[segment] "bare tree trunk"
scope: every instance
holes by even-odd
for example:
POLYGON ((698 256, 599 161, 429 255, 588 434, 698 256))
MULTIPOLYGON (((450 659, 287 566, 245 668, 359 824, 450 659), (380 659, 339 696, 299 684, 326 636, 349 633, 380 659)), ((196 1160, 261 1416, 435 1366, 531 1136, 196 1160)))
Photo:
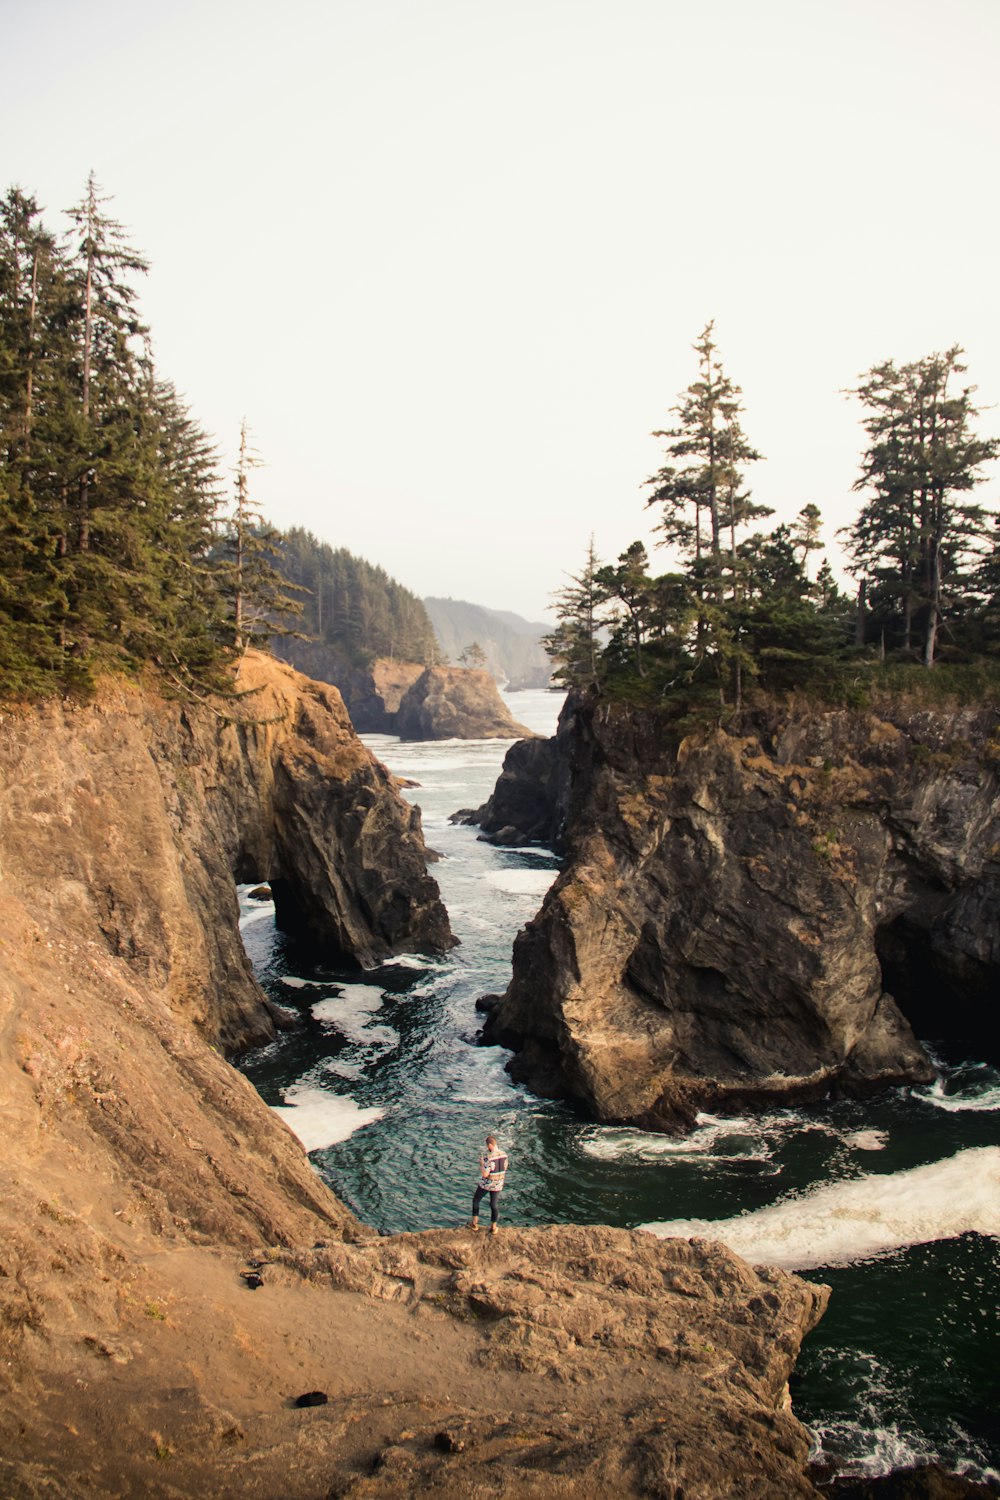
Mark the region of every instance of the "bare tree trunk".
POLYGON ((932 561, 931 593, 924 657, 924 666, 931 669, 935 663, 936 640, 939 626, 941 586, 941 572, 940 559, 941 545, 939 537, 935 537, 933 542, 932 561))
POLYGON ((87 221, 87 266, 85 286, 85 312, 82 410, 85 421, 89 419, 91 363, 93 271, 94 259, 94 240, 96 212, 96 200, 93 180, 91 177, 88 190, 87 221))
POLYGON ((25 437, 30 440, 33 412, 34 335, 37 307, 38 263, 39 251, 36 246, 33 260, 28 335, 28 347, 25 404, 25 437))
POLYGON ((88 469, 80 479, 78 508, 77 550, 82 553, 89 552, 90 536, 89 495, 91 483, 94 476, 94 469, 88 469))

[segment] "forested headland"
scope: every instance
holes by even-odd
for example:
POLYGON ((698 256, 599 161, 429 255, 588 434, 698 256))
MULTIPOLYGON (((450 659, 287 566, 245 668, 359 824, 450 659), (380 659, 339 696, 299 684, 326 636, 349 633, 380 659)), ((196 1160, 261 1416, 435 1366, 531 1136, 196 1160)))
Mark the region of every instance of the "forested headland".
POLYGON ((0 692, 7 700, 63 691, 88 691, 98 672, 155 669, 165 686, 184 693, 232 692, 234 669, 248 645, 264 645, 277 631, 296 630, 336 642, 353 663, 392 653, 419 662, 432 659, 437 645, 422 603, 378 568, 295 529, 282 537, 262 516, 253 497, 253 475, 259 460, 245 423, 234 471, 224 476, 215 443, 156 364, 150 332, 140 314, 136 284, 148 268, 91 175, 80 201, 66 212, 67 230, 59 235, 44 224, 35 198, 12 187, 0 204, 0 692))
POLYGON ((860 404, 864 445, 855 491, 862 497, 856 519, 840 533, 855 588, 843 591, 824 552, 821 510, 807 498, 793 523, 759 529, 773 511, 753 499, 746 477, 760 457, 744 427, 742 393, 723 367, 710 322, 696 342, 697 374, 671 410, 671 425, 653 435, 664 441, 664 463, 646 483, 646 505, 658 515, 657 536, 675 566, 657 575, 642 541, 633 543, 612 563, 601 562, 591 541, 580 570, 556 596, 558 624, 546 641, 559 677, 570 686, 600 685, 607 694, 698 711, 741 706, 749 693, 805 692, 834 702, 861 701, 875 681, 910 691, 948 690, 970 695, 1000 685, 1000 534, 996 510, 973 500, 986 464, 1000 453, 1000 441, 976 432, 977 413, 959 346, 902 365, 888 359, 865 374, 851 394, 860 404))
POLYGON ((422 601, 389 576, 385 570, 340 548, 333 548, 302 528, 296 527, 281 535, 279 543, 279 566, 284 577, 301 591, 302 612, 294 627, 312 639, 332 645, 348 665, 363 669, 376 657, 432 665, 440 655, 433 627, 422 601))

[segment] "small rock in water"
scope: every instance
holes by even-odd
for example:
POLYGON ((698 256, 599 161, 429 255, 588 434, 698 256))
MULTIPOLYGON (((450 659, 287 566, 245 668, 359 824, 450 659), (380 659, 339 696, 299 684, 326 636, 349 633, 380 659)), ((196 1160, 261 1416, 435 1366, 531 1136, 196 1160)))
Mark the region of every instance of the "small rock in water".
POLYGON ((247 893, 249 899, 261 901, 269 901, 273 898, 271 889, 268 885, 264 884, 254 888, 247 893))
POLYGON ((480 1013, 489 1014, 499 1004, 502 997, 498 994, 488 993, 477 998, 475 1002, 475 1010, 480 1013))
POLYGON ((329 1399, 327 1393, 319 1390, 315 1390, 304 1393, 296 1398, 294 1404, 296 1408, 304 1408, 320 1406, 328 1404, 329 1399))

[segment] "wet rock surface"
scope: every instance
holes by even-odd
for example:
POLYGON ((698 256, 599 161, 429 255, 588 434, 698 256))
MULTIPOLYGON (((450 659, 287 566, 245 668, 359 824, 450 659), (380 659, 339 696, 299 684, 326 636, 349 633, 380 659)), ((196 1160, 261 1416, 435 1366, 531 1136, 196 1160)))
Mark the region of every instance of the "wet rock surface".
POLYGON ((958 1475, 950 1474, 937 1465, 928 1464, 894 1471, 890 1474, 874 1477, 841 1477, 819 1482, 820 1492, 834 1500, 995 1500, 1000 1494, 1000 1483, 982 1482, 958 1475))
POLYGON ((580 1099, 598 1118, 669 1130, 688 1126, 699 1109, 731 1110, 808 1100, 836 1090, 857 1093, 934 1076, 888 981, 913 1011, 931 991, 938 1009, 961 1006, 965 1019, 987 1037, 1000 985, 1000 807, 993 746, 998 716, 985 709, 936 714, 887 705, 881 713, 840 711, 799 714, 775 708, 680 740, 663 716, 594 698, 569 704, 560 736, 569 783, 557 802, 566 809, 567 864, 538 915, 516 939, 512 985, 488 1019, 485 1037, 517 1050, 510 1070, 539 1093, 580 1099))
POLYGON ((539 843, 559 851, 563 843, 569 775, 569 767, 563 744, 554 737, 549 739, 520 740, 507 751, 500 776, 488 801, 479 808, 461 810, 452 815, 452 821, 480 827, 484 841, 515 848, 539 843))

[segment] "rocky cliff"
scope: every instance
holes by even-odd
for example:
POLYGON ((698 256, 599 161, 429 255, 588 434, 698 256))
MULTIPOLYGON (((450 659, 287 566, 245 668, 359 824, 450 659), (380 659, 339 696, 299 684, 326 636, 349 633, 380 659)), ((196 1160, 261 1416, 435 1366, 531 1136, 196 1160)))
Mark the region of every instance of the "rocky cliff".
POLYGON ((512 985, 488 1020, 487 1035, 517 1050, 511 1071, 540 1092, 574 1096, 600 1118, 668 1129, 687 1126, 699 1109, 740 1109, 932 1078, 932 1068, 907 1019, 932 1036, 955 1026, 986 1039, 1000 986, 1000 821, 997 716, 991 709, 925 712, 898 702, 876 711, 797 712, 776 707, 679 740, 665 716, 591 698, 571 704, 563 730, 566 782, 552 781, 567 828, 568 863, 537 916, 516 939, 512 985))
POLYGON ((280 654, 298 669, 321 681, 336 685, 341 693, 358 732, 398 734, 412 740, 519 738, 533 734, 515 721, 501 697, 492 673, 455 667, 426 667, 420 664, 377 658, 368 669, 350 664, 336 648, 327 643, 286 638, 279 642, 280 654))
POLYGON ((435 882, 427 875, 419 815, 397 795, 388 773, 356 738, 337 690, 309 681, 269 658, 251 654, 242 665, 238 699, 201 705, 180 704, 130 685, 107 686, 92 704, 49 703, 29 713, 5 713, 0 727, 0 863, 8 895, 16 893, 40 922, 56 923, 90 947, 124 963, 136 982, 161 990, 168 1005, 229 1049, 268 1034, 271 1026, 240 941, 234 880, 268 880, 274 891, 280 924, 307 937, 324 956, 369 965, 402 950, 442 952, 453 942, 435 882))
POLYGON ((573 717, 561 719, 557 735, 549 739, 518 740, 506 752, 500 776, 488 801, 477 809, 462 809, 452 815, 451 821, 480 827, 483 841, 515 848, 539 843, 562 853, 564 844, 571 773, 571 740, 573 717))
POLYGON ((238 704, 183 706, 130 686, 106 687, 91 705, 58 703, 0 721, 0 866, 5 886, 0 950, 0 1492, 9 1497, 183 1497, 224 1500, 238 1493, 316 1500, 321 1496, 495 1495, 590 1500, 609 1494, 715 1500, 738 1493, 776 1500, 814 1493, 804 1469, 809 1439, 788 1408, 787 1382, 801 1339, 820 1315, 826 1292, 777 1271, 753 1271, 723 1247, 598 1228, 508 1231, 496 1241, 455 1230, 383 1239, 364 1229, 323 1185, 294 1138, 220 1050, 267 1034, 270 1024, 238 940, 233 877, 271 878, 287 912, 333 950, 370 958, 405 945, 438 949, 450 938, 421 860, 419 830, 382 771, 351 734, 337 694, 262 659, 247 661, 238 704))
POLYGON ((515 721, 501 698, 492 675, 486 671, 438 667, 427 668, 401 698, 394 720, 393 732, 406 739, 431 740, 452 738, 467 739, 514 739, 532 736, 532 732, 515 721))

